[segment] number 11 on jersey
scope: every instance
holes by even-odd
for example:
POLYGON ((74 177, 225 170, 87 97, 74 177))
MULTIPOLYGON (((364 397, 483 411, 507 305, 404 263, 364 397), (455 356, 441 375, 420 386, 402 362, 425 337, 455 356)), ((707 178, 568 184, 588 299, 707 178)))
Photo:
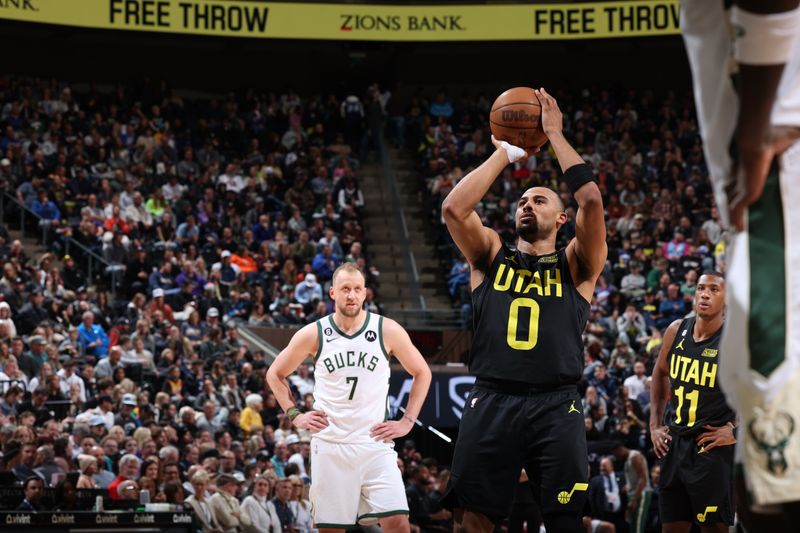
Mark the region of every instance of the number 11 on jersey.
POLYGON ((692 427, 696 421, 696 414, 699 402, 699 390, 694 390, 690 392, 684 392, 684 387, 683 385, 674 390, 678 401, 675 419, 675 424, 680 424, 682 421, 681 411, 685 401, 689 401, 687 427, 692 427))

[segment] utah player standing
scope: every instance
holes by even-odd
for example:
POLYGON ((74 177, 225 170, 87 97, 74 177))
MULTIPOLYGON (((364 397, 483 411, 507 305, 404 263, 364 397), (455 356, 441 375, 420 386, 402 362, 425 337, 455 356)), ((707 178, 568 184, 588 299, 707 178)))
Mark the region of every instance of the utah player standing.
POLYGON ((543 89, 535 92, 542 105, 541 125, 557 156, 566 182, 577 203, 576 236, 565 249, 556 250, 556 234, 568 218, 560 198, 553 190, 537 186, 526 191, 518 202, 515 219, 518 240, 514 249, 505 244, 494 230, 484 227, 474 208, 506 166, 527 156, 523 149, 492 139, 497 149, 489 159, 459 182, 443 203, 443 213, 450 233, 470 264, 475 333, 470 359, 470 371, 478 377, 465 408, 456 445, 446 503, 456 509, 455 518, 463 530, 490 532, 495 521, 507 515, 522 467, 533 485, 547 531, 584 532, 581 516, 587 485, 588 462, 581 402, 576 386, 583 369, 582 335, 595 285, 606 259, 604 207, 591 170, 562 134, 562 115, 554 98, 543 89))
POLYGON ((699 524, 703 533, 726 532, 733 523, 733 474, 735 414, 727 404, 718 380, 719 349, 724 319, 725 281, 720 273, 708 272, 699 277, 695 297, 696 316, 673 322, 665 332, 662 347, 653 372, 650 429, 656 455, 662 458, 659 499, 661 519, 666 533, 688 533, 694 521, 699 524), (667 405, 667 391, 671 399, 667 405))

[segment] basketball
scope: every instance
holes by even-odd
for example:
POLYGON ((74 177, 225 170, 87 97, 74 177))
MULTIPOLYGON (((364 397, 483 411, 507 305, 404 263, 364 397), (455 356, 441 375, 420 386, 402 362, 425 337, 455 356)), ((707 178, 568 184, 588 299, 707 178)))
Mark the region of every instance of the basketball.
POLYGON ((568 504, 571 498, 571 494, 569 492, 563 491, 557 495, 557 499, 560 504, 564 505, 568 504))
POLYGON ((530 152, 537 150, 547 142, 547 137, 541 127, 541 105, 532 88, 526 87, 517 87, 507 90, 499 95, 492 106, 490 114, 490 129, 495 138, 525 149, 530 152))

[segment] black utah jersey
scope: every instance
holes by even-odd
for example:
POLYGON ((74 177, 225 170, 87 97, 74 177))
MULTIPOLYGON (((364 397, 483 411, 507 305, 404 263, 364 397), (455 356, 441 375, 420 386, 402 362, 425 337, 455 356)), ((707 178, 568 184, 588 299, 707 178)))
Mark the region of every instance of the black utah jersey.
POLYGON ((665 424, 678 434, 687 436, 702 432, 704 425, 721 426, 735 419, 735 414, 727 403, 718 381, 719 348, 722 332, 722 327, 710 337, 702 342, 694 342, 693 331, 696 319, 693 317, 682 321, 669 351, 668 360, 670 387, 670 400, 665 413, 665 424))
POLYGON ((509 248, 504 244, 493 261, 484 281, 474 290, 472 296, 474 312, 474 336, 470 357, 470 371, 479 378, 513 381, 544 387, 554 387, 579 381, 583 368, 583 349, 582 336, 590 306, 577 290, 571 276, 565 249, 543 256, 529 255, 509 248))

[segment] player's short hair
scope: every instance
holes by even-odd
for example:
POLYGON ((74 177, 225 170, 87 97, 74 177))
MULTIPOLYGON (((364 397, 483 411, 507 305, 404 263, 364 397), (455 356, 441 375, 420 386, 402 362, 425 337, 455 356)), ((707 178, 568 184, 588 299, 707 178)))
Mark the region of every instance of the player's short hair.
POLYGON ((533 188, 540 188, 548 190, 553 193, 559 205, 562 212, 566 212, 567 206, 558 191, 550 187, 542 185, 537 185, 525 190, 520 196, 517 201, 522 198, 527 191, 533 188))
POLYGON ((366 282, 366 277, 363 271, 359 268, 353 263, 346 262, 337 267, 332 276, 332 283, 334 284, 337 277, 340 272, 359 273, 366 282))
POLYGON ((558 190, 553 190, 558 201, 560 205, 562 213, 567 211, 567 205, 558 190))
POLYGON ((724 274, 718 271, 709 269, 702 272, 700 277, 705 276, 712 276, 720 279, 723 283, 725 282, 725 278, 724 274))

